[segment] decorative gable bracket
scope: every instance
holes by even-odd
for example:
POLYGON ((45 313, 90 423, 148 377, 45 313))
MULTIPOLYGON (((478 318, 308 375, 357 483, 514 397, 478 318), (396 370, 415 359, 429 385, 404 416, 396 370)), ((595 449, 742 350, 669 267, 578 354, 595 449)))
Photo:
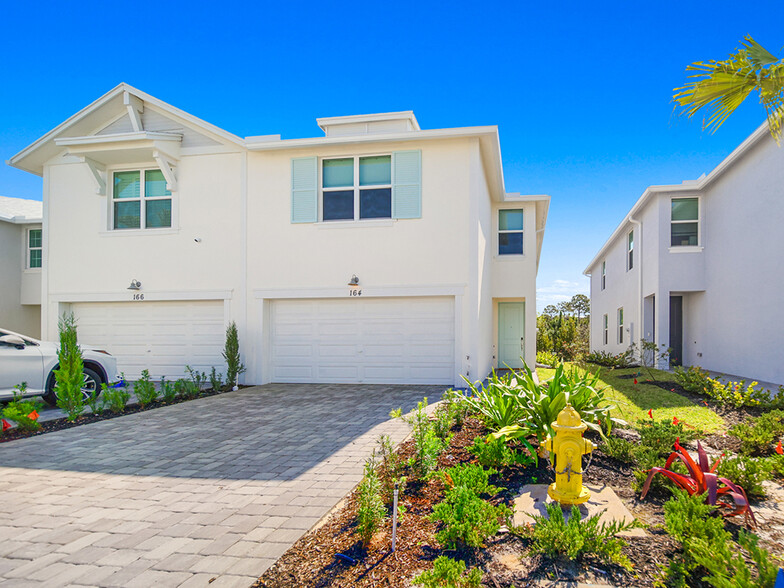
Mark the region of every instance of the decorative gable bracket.
POLYGON ((140 115, 144 110, 144 104, 142 100, 126 91, 123 94, 123 103, 126 107, 131 123, 134 132, 144 131, 142 120, 140 115))
POLYGON ((96 194, 103 196, 106 196, 106 180, 105 175, 106 169, 104 165, 86 156, 83 156, 78 159, 87 165, 96 188, 96 194))
POLYGON ((160 150, 155 150, 153 153, 153 157, 161 170, 167 182, 167 190, 174 192, 178 191, 177 178, 175 172, 175 163, 176 159, 160 150))

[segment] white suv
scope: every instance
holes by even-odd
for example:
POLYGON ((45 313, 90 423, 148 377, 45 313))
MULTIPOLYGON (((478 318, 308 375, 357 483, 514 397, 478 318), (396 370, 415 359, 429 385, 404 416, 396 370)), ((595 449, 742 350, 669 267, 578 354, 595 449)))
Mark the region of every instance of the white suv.
MULTIPOLYGON (((27 386, 26 395, 41 395, 46 402, 52 405, 57 404, 54 392, 55 381, 54 370, 58 368, 58 344, 40 341, 11 331, 0 328, 0 400, 12 399, 15 386, 25 382, 27 386)), ((100 393, 101 383, 108 383, 117 378, 117 359, 104 350, 81 345, 84 365, 84 378, 83 393, 87 398, 93 389, 100 393)))

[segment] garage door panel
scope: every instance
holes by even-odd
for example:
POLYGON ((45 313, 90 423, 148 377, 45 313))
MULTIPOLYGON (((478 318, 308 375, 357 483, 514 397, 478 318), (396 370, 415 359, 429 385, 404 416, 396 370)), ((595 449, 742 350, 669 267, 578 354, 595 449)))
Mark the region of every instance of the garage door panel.
POLYGON ((221 354, 225 334, 223 301, 172 301, 162 302, 146 301, 142 302, 74 303, 72 308, 77 320, 80 343, 103 347, 117 357, 119 371, 124 372, 128 379, 137 379, 145 368, 155 380, 163 376, 170 380, 185 377, 185 364, 199 371, 209 372, 213 365, 219 371, 225 371, 221 354))
POLYGON ((272 381, 289 382, 451 384, 454 380, 454 299, 446 297, 422 298, 357 298, 347 299, 297 300, 275 300, 271 306, 271 341, 270 368, 272 381))

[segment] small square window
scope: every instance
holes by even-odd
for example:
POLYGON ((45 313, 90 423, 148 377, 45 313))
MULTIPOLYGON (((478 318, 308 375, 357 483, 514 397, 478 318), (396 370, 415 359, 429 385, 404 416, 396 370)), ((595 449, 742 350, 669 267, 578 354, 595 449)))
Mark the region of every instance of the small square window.
POLYGON ((112 195, 113 203, 113 229, 167 228, 172 226, 172 196, 166 185, 166 180, 162 171, 158 169, 149 169, 117 172, 113 173, 113 191, 112 195))
POLYGON ((499 255, 522 255, 524 242, 523 236, 524 218, 523 210, 519 209, 509 209, 507 210, 499 210, 499 215, 498 219, 499 225, 498 235, 499 247, 498 251, 499 255))
POLYGON ((671 247, 692 246, 697 246, 699 243, 699 198, 673 198, 671 201, 671 247))

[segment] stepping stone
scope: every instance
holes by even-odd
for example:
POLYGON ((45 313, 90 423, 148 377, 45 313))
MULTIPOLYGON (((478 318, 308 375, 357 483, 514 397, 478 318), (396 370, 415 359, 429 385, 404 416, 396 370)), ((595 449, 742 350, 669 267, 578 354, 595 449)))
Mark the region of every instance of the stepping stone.
MULTIPOLYGON (((582 505, 578 505, 583 519, 595 515, 600 515, 600 521, 608 524, 614 521, 632 522, 634 518, 615 492, 608 486, 585 485, 591 493, 590 499, 582 505)), ((519 494, 514 501, 514 525, 519 526, 533 522, 531 515, 547 516, 545 505, 554 502, 547 493, 548 485, 544 484, 530 484, 522 487, 519 494)), ((640 528, 636 528, 619 533, 618 536, 631 537, 646 537, 646 532, 640 528)), ((564 508, 564 514, 566 521, 571 515, 571 508, 564 508)))

